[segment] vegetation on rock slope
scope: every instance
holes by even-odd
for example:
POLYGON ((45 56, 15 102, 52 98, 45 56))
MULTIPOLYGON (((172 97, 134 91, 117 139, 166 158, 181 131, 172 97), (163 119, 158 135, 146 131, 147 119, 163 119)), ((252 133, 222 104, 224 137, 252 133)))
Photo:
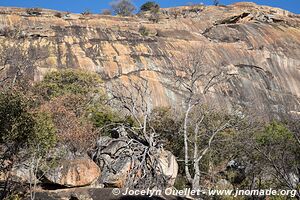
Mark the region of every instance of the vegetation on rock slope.
MULTIPOLYGON (((190 187, 196 189, 200 187, 213 188, 219 184, 218 180, 225 180, 236 188, 246 188, 265 189, 270 187, 280 189, 296 189, 300 185, 287 177, 298 175, 299 157, 298 153, 300 149, 299 138, 296 126, 275 121, 268 123, 259 122, 249 116, 244 112, 243 116, 237 113, 225 113, 215 109, 211 106, 200 104, 196 92, 197 88, 190 85, 190 93, 187 97, 189 109, 188 114, 184 109, 164 108, 150 108, 147 99, 147 84, 142 82, 131 82, 131 87, 120 84, 116 84, 108 91, 108 95, 104 95, 103 83, 96 74, 87 73, 75 70, 62 70, 47 74, 42 82, 35 84, 24 93, 16 86, 2 91, 0 98, 1 149, 1 166, 3 171, 9 172, 15 164, 34 155, 39 158, 39 163, 47 158, 47 152, 62 145, 66 146, 73 152, 88 152, 95 144, 96 138, 114 133, 115 128, 122 126, 128 131, 143 137, 146 145, 162 146, 174 153, 178 160, 180 173, 175 184, 177 188, 190 187)), ((14 195, 18 191, 13 183, 7 176, 4 196, 14 195)), ((199 80, 185 79, 193 84, 199 80)), ((185 77, 176 77, 184 81, 185 77)))

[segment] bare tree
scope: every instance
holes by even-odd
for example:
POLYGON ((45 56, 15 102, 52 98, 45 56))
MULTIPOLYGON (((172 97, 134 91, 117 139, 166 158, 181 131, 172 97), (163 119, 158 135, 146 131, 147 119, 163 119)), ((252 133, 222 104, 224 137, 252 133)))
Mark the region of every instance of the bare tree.
POLYGON ((215 86, 227 80, 229 77, 225 69, 220 68, 218 69, 204 62, 204 52, 203 48, 199 50, 191 52, 185 58, 177 60, 177 63, 169 65, 164 73, 172 80, 167 84, 174 89, 175 92, 183 98, 183 109, 184 116, 182 129, 184 140, 184 153, 185 173, 188 180, 194 189, 200 188, 200 171, 199 164, 201 160, 211 147, 213 141, 218 133, 225 129, 230 125, 230 121, 225 121, 212 130, 210 132, 206 147, 199 149, 199 143, 198 139, 201 134, 201 126, 206 117, 205 113, 198 112, 198 115, 192 117, 191 115, 197 107, 201 107, 203 104, 203 97, 215 86), (195 171, 192 177, 191 171, 195 171), (192 128, 193 132, 189 133, 192 128))
POLYGON ((124 83, 120 81, 117 81, 113 83, 110 89, 108 90, 112 98, 112 102, 114 103, 114 107, 118 106, 125 110, 137 123, 139 127, 133 127, 135 133, 139 132, 143 134, 144 139, 148 142, 150 146, 154 146, 154 136, 155 138, 154 130, 148 130, 148 121, 153 109, 152 105, 151 94, 152 93, 149 88, 149 84, 148 80, 136 76, 134 79, 132 77, 128 77, 127 82, 128 83, 124 83))
MULTIPOLYGON (((162 148, 157 141, 158 136, 155 130, 149 122, 152 114, 153 108, 151 97, 151 91, 148 80, 136 74, 125 76, 117 80, 112 80, 107 89, 110 97, 109 100, 109 104, 123 114, 131 117, 135 123, 130 125, 122 122, 118 124, 116 130, 120 137, 116 139, 112 139, 112 141, 117 141, 121 140, 127 143, 126 148, 132 153, 120 153, 117 159, 123 156, 127 159, 130 157, 133 167, 128 174, 128 178, 125 184, 128 187, 151 188, 159 186, 160 187, 165 187, 169 178, 172 177, 167 177, 163 174, 163 170, 159 160, 156 156, 162 148)), ((94 158, 98 159, 101 158, 101 148, 98 147, 96 155, 94 158)), ((119 152, 126 152, 123 146, 119 152)))

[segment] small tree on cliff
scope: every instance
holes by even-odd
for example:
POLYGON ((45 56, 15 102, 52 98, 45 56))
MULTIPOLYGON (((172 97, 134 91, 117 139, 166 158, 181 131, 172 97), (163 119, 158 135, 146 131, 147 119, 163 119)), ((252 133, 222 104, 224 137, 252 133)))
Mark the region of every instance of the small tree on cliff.
POLYGON ((111 6, 114 14, 124 16, 128 16, 132 15, 132 14, 136 9, 136 8, 130 0, 116 0, 112 2, 111 1, 111 6))
POLYGON ((213 0, 213 5, 217 6, 221 3, 220 2, 219 0, 213 0))
POLYGON ((143 11, 149 11, 156 12, 158 11, 160 7, 159 4, 158 4, 153 1, 149 1, 145 3, 141 6, 140 10, 143 11))

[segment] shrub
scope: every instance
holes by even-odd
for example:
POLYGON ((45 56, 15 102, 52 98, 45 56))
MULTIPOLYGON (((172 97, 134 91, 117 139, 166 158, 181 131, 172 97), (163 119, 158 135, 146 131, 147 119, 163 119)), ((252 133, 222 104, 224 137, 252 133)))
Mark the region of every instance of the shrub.
POLYGON ((88 149, 94 142, 97 133, 94 131, 94 127, 90 120, 91 118, 91 113, 95 110, 101 110, 103 106, 102 101, 105 97, 101 88, 102 81, 97 74, 87 73, 76 70, 62 70, 60 71, 52 72, 46 75, 43 81, 42 81, 35 86, 34 91, 37 97, 41 96, 41 111, 51 113, 55 126, 57 129, 57 136, 58 142, 65 144, 70 147, 71 150, 80 151, 88 149))
POLYGON ((34 129, 35 123, 33 116, 28 112, 28 100, 20 93, 6 92, 2 92, 0 95, 0 144, 6 146, 8 151, 7 153, 12 155, 16 153, 19 149, 28 145, 29 140, 34 133, 34 129))
POLYGON ((85 116, 84 113, 82 114, 75 112, 81 108, 77 108, 76 104, 82 104, 82 102, 76 102, 79 98, 73 95, 64 95, 52 99, 51 101, 47 102, 41 106, 41 112, 51 113, 53 120, 53 122, 57 130, 57 141, 62 144, 66 145, 74 152, 78 151, 80 152, 85 150, 94 145, 96 134, 94 130, 92 125, 85 116))
POLYGON ((56 135, 56 130, 51 114, 48 112, 38 112, 34 114, 35 125, 34 128, 34 134, 32 134, 29 143, 31 147, 34 151, 38 150, 38 154, 42 156, 44 156, 49 150, 55 146, 57 140, 56 135))
POLYGON ((119 123, 123 121, 119 115, 108 108, 105 109, 100 110, 102 111, 96 111, 92 113, 92 120, 95 126, 101 128, 107 125, 112 124, 119 123))
POLYGON ((289 141, 293 140, 293 134, 288 130, 290 129, 286 128, 284 124, 277 122, 274 121, 269 124, 265 126, 264 130, 257 135, 256 138, 257 143, 262 146, 270 146, 279 145, 289 141))
POLYGON ((107 9, 103 9, 101 13, 103 15, 112 15, 112 14, 111 10, 107 9))
POLYGON ((220 2, 219 0, 213 0, 213 5, 217 6, 221 3, 220 2))
POLYGON ((149 31, 145 26, 141 26, 139 29, 139 33, 143 36, 148 36, 149 35, 149 31))
POLYGON ((30 8, 26 10, 26 13, 31 16, 38 16, 42 15, 42 9, 38 8, 30 8))
POLYGON ((112 9, 114 13, 114 14, 124 16, 128 16, 132 15, 132 14, 136 9, 136 8, 130 0, 117 0, 111 3, 111 5, 112 9))
POLYGON ((91 96, 98 94, 102 94, 100 87, 102 83, 101 79, 99 78, 97 74, 87 73, 81 71, 75 70, 71 70, 67 69, 69 70, 64 70, 52 72, 49 73, 45 76, 43 81, 37 84, 34 89, 35 93, 41 95, 44 99, 49 100, 54 97, 62 96, 66 94, 82 95, 86 97, 91 96))
POLYGON ((113 130, 118 127, 122 126, 129 127, 133 127, 137 124, 135 124, 135 120, 128 116, 124 116, 120 113, 116 112, 109 107, 108 106, 104 107, 104 105, 101 109, 91 112, 91 119, 93 123, 94 126, 100 129, 100 134, 105 135, 111 136, 113 130))
POLYGON ((149 126, 152 127, 159 136, 158 140, 164 142, 165 148, 169 150, 176 156, 180 156, 182 153, 183 146, 183 142, 182 137, 178 134, 180 130, 181 124, 180 118, 176 116, 176 114, 169 108, 162 107, 160 108, 155 108, 152 113, 149 120, 149 126), (175 143, 172 141, 176 141, 175 143))
POLYGON ((5 151, 1 151, 0 160, 2 162, 6 160, 11 160, 12 164, 16 161, 25 157, 26 156, 32 156, 27 153, 33 152, 37 153, 43 157, 56 143, 56 130, 50 114, 43 112, 32 112, 29 110, 32 100, 31 98, 27 98, 22 94, 18 92, 14 91, 15 92, 2 92, 0 95, 0 146, 5 147, 5 151), (19 152, 21 149, 30 151, 23 151, 20 155, 19 152))
POLYGON ((157 12, 159 10, 160 6, 156 3, 152 1, 149 1, 145 3, 141 6, 140 10, 143 11, 153 11, 157 12))
POLYGON ((54 14, 55 17, 62 18, 63 17, 62 13, 58 12, 54 14))
POLYGON ((81 14, 85 16, 90 15, 93 13, 88 9, 86 9, 86 10, 81 13, 81 14))

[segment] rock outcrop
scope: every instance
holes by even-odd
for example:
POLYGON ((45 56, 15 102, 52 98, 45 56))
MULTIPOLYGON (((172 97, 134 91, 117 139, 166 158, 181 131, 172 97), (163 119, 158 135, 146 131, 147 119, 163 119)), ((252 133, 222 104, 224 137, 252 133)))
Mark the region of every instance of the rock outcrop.
MULTIPOLYGON (((77 200, 191 200, 191 198, 179 197, 180 196, 165 195, 157 196, 155 195, 151 197, 144 195, 146 196, 141 196, 123 195, 120 193, 125 193, 126 191, 125 189, 121 189, 119 195, 114 195, 113 190, 112 188, 103 188, 99 189, 89 188, 72 188, 70 189, 66 189, 51 191, 44 191, 38 192, 37 191, 35 200, 54 200, 58 199, 63 200, 68 200, 72 199, 77 200)), ((31 198, 25 198, 26 200, 28 199, 29 200, 31 198)))
POLYGON ((170 152, 161 148, 152 147, 145 145, 141 141, 128 137, 111 138, 104 135, 97 143, 95 149, 91 152, 91 156, 95 162, 99 165, 102 171, 102 175, 100 179, 100 183, 107 187, 113 187, 122 188, 126 187, 135 188, 137 187, 142 188, 166 188, 174 186, 178 171, 178 165, 175 156, 170 152))
POLYGON ((100 177, 101 173, 99 168, 91 159, 85 158, 76 158, 78 159, 70 160, 66 160, 60 161, 53 167, 45 172, 44 177, 49 183, 58 185, 66 187, 75 187, 86 186, 91 184, 96 181, 100 177))
POLYGON ((205 54, 203 60, 212 67, 228 67, 236 76, 225 84, 214 91, 210 91, 206 99, 210 102, 214 102, 221 107, 230 109, 233 104, 247 107, 256 110, 258 114, 269 116, 280 116, 280 114, 292 114, 299 115, 300 111, 300 16, 281 9, 257 5, 253 3, 238 3, 228 6, 197 6, 162 9, 157 23, 150 19, 147 14, 131 17, 122 17, 98 15, 87 15, 71 14, 48 10, 42 10, 37 15, 25 9, 13 8, 0 8, 0 44, 14 43, 25 48, 39 47, 47 51, 47 58, 41 62, 32 75, 35 80, 41 80, 47 71, 64 68, 77 68, 98 72, 109 86, 111 80, 120 79, 125 82, 130 78, 139 76, 149 80, 149 87, 152 91, 153 104, 162 106, 181 103, 180 99, 173 90, 161 83, 168 78, 160 73, 166 64, 174 62, 192 50, 205 46, 205 54), (9 38, 10 32, 20 33, 18 38, 9 38))

